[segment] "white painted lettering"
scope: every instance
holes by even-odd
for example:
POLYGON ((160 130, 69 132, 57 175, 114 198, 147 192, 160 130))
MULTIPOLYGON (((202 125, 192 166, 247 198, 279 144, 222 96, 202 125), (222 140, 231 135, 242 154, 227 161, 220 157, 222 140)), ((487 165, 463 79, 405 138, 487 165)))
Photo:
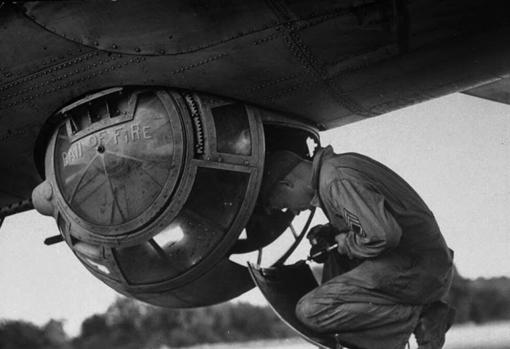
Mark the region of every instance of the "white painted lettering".
POLYGON ((142 131, 143 129, 143 138, 146 139, 151 139, 152 137, 150 133, 150 131, 151 127, 149 126, 143 126, 142 131))
POLYGON ((99 142, 96 135, 91 135, 88 140, 88 143, 90 147, 94 147, 98 145, 99 142))
POLYGON ((99 132, 98 136, 99 138, 99 142, 97 142, 103 144, 106 136, 107 135, 107 131, 101 131, 102 132, 99 132))
POLYGON ((131 127, 131 136, 133 141, 137 141, 140 140, 140 128, 139 124, 133 124, 131 127))
POLYGON ((64 167, 71 165, 83 157, 83 147, 81 143, 75 143, 70 146, 70 147, 67 152, 63 152, 62 154, 63 162, 64 167))
POLYGON ((114 140, 115 144, 118 144, 118 139, 122 130, 122 128, 116 128, 114 131, 114 140))
POLYGON ((88 151, 102 144, 103 146, 109 140, 113 140, 113 144, 118 145, 119 142, 124 143, 138 142, 139 141, 153 138, 151 131, 151 126, 141 126, 140 123, 136 123, 129 125, 124 125, 113 129, 105 130, 90 135, 82 140, 72 144, 67 150, 67 152, 61 152, 63 167, 68 166, 73 164, 84 156, 84 147, 88 151))

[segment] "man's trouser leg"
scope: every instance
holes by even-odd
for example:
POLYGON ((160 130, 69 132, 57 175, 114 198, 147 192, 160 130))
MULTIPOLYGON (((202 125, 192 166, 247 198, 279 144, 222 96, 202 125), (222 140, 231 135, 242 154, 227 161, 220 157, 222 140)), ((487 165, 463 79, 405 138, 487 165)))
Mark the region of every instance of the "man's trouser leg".
POLYGON ((339 339, 366 349, 399 349, 404 347, 417 324, 422 307, 402 304, 396 304, 376 291, 367 289, 346 283, 342 276, 337 276, 305 295, 298 303, 296 309, 296 315, 305 325, 318 332, 337 334, 339 339))
POLYGON ((442 348, 444 344, 446 333, 455 320, 455 309, 449 306, 448 298, 452 282, 453 282, 453 269, 450 274, 445 292, 441 300, 425 305, 419 319, 417 327, 414 332, 419 348, 433 349, 442 348))

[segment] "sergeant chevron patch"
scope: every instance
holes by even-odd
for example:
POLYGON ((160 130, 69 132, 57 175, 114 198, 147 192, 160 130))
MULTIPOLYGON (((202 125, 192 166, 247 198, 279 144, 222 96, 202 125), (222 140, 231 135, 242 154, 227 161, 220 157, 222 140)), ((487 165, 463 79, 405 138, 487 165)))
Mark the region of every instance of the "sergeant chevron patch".
POLYGON ((359 237, 365 238, 366 234, 364 230, 358 217, 354 214, 345 208, 344 209, 344 216, 347 223, 350 228, 355 234, 361 236, 359 237))

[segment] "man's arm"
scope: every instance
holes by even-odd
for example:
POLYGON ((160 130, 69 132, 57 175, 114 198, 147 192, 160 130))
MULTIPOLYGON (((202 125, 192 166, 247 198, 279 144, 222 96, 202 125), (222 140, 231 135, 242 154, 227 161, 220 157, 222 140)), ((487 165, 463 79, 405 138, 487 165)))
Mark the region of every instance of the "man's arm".
POLYGON ((350 229, 348 233, 337 235, 336 240, 339 244, 338 252, 342 254, 345 254, 352 258, 371 258, 376 256, 388 249, 394 248, 399 242, 403 231, 391 213, 385 208, 384 197, 380 194, 368 189, 363 185, 350 180, 343 179, 335 181, 330 184, 329 192, 331 203, 338 213, 342 215, 350 229))

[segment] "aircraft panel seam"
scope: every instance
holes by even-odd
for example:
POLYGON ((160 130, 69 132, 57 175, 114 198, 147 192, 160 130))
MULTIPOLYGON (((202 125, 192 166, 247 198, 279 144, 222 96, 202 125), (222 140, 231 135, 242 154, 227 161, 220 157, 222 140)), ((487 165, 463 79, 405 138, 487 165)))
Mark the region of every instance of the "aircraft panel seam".
MULTIPOLYGON (((4 96, 1 100, 5 101, 13 98, 30 92, 31 91, 39 89, 72 76, 92 70, 98 65, 110 63, 118 59, 123 58, 119 55, 112 55, 109 60, 105 61, 101 60, 97 63, 92 63, 88 65, 74 70, 74 71, 65 73, 62 75, 42 82, 21 90, 13 94, 4 96)), ((35 74, 34 78, 28 79, 26 82, 32 81, 47 74, 56 72, 65 68, 69 68, 72 64, 67 64, 65 65, 57 66, 47 70, 41 75, 35 74)), ((80 60, 78 63, 82 62, 80 60)))
POLYGON ((73 80, 64 83, 55 87, 47 89, 41 92, 31 95, 26 96, 15 101, 4 105, 0 104, 0 110, 7 109, 32 100, 39 97, 70 87, 74 85, 91 79, 103 74, 120 69, 126 66, 134 63, 139 64, 147 59, 144 57, 138 57, 134 58, 130 58, 129 60, 116 64, 113 64, 83 77, 73 80))
MULTIPOLYGON (((314 80, 322 82, 321 87, 334 101, 342 107, 347 109, 352 113, 364 116, 371 116, 371 114, 358 103, 351 98, 349 98, 339 85, 328 79, 328 74, 320 60, 312 51, 308 45, 306 45, 298 31, 303 30, 289 19, 296 17, 288 7, 280 1, 276 0, 267 0, 268 5, 276 14, 280 19, 286 21, 283 27, 285 31, 285 41, 291 54, 298 60, 308 73, 315 77, 314 80)), ((284 96, 286 93, 298 90, 300 85, 309 85, 315 83, 315 81, 302 84, 298 84, 268 98, 275 99, 279 96, 284 96)))
POLYGON ((195 63, 188 65, 182 66, 179 68, 175 70, 170 73, 172 75, 182 73, 193 69, 200 66, 205 65, 212 62, 217 61, 229 55, 228 53, 224 52, 223 51, 222 53, 212 56, 195 63))
POLYGON ((0 93, 10 88, 14 87, 23 83, 28 82, 46 75, 82 62, 90 59, 100 54, 100 51, 90 51, 82 55, 48 68, 37 71, 15 80, 13 80, 4 84, 0 84, 0 93))

